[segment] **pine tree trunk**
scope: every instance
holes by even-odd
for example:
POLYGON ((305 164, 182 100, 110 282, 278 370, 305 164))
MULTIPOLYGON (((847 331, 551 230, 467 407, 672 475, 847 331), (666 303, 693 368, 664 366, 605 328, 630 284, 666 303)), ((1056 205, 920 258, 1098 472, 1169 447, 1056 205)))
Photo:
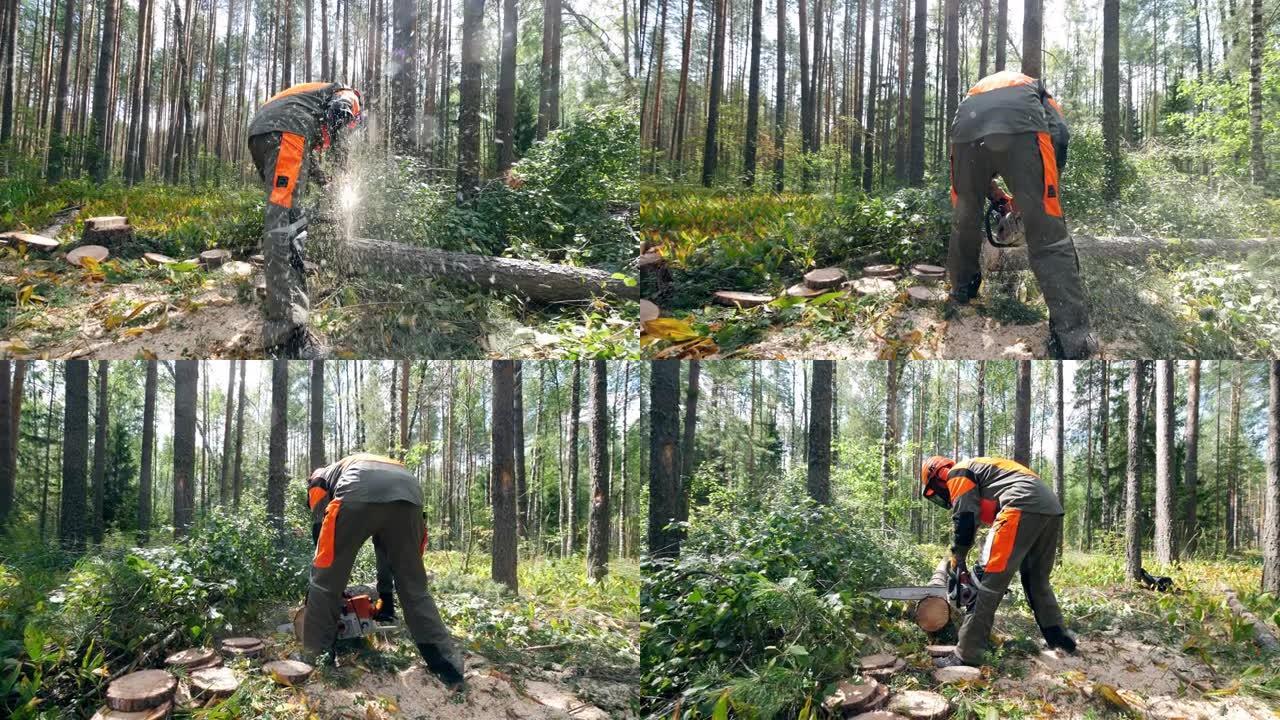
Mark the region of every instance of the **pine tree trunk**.
MULTIPOLYGON (((1066 509, 1065 468, 1065 420, 1063 363, 1054 362, 1055 384, 1054 460, 1054 480, 1055 490, 1060 504, 1066 509)), ((1065 523, 1061 528, 1058 543, 1058 554, 1060 559, 1064 551, 1065 543, 1065 523)))
POLYGON ((1141 501, 1141 468, 1143 380, 1145 361, 1135 360, 1130 373, 1128 388, 1127 460, 1126 464, 1125 509, 1126 577, 1130 582, 1137 582, 1140 578, 1142 560, 1141 553, 1142 534, 1140 505, 1141 501))
MULTIPOLYGON (((774 192, 780 193, 784 190, 785 180, 786 95, 785 71, 786 67, 786 42, 776 42, 777 63, 774 130, 774 151, 776 155, 774 166, 774 179, 773 186, 774 192)), ((786 0, 776 0, 777 38, 785 38, 787 34, 786 15, 786 0)), ((692 13, 693 0, 690 0, 690 13, 692 13)))
POLYGON ((1159 359, 1156 363, 1156 457, 1156 489, 1154 515, 1154 550, 1156 562, 1167 566, 1176 561, 1178 556, 1174 533, 1174 486, 1173 457, 1175 452, 1174 443, 1174 372, 1173 361, 1159 359))
POLYGON ((538 120, 536 132, 538 140, 544 139, 549 131, 557 128, 559 123, 560 62, 562 21, 561 16, 561 0, 543 0, 543 39, 540 72, 540 86, 538 120))
POLYGON ((680 468, 678 511, 677 517, 682 522, 687 521, 692 481, 697 465, 696 435, 697 413, 697 405, 700 387, 700 361, 692 360, 689 364, 689 369, 685 399, 685 413, 680 468))
POLYGON ((977 374, 977 398, 976 402, 977 410, 976 446, 977 450, 977 456, 986 456, 986 422, 985 418, 986 366, 986 360, 979 360, 977 374))
POLYGON ((897 451, 897 404, 898 382, 901 371, 898 359, 889 359, 886 364, 885 404, 881 453, 881 484, 883 495, 881 522, 882 529, 890 527, 890 500, 896 471, 894 467, 897 451))
POLYGON ((873 148, 876 112, 877 91, 879 86, 880 20, 881 0, 874 0, 872 12, 872 34, 870 68, 870 77, 866 93, 866 121, 863 131, 864 142, 862 155, 863 165, 862 185, 864 192, 871 192, 873 187, 874 155, 873 148))
POLYGON ((111 130, 111 73, 115 59, 114 54, 118 31, 116 20, 117 16, 117 0, 105 0, 106 4, 103 14, 102 39, 99 46, 98 67, 94 84, 92 120, 90 138, 93 150, 90 156, 90 169, 93 179, 100 184, 105 182, 110 172, 110 158, 107 145, 111 130))
POLYGON ((1031 389, 1031 362, 1027 360, 1019 360, 1017 367, 1015 406, 1015 413, 1013 422, 1014 438, 1013 460, 1025 466, 1029 466, 1031 462, 1030 421, 1031 389))
POLYGON ((1191 360, 1188 365, 1187 384, 1186 425, 1184 443, 1185 451, 1183 481, 1184 510, 1181 536, 1184 550, 1187 556, 1193 555, 1197 549, 1200 533, 1197 503, 1198 491, 1198 457, 1200 390, 1200 360, 1191 360))
POLYGON ((468 202, 477 193, 480 180, 480 119, 481 99, 482 43, 484 0, 463 0, 462 43, 460 69, 458 128, 457 196, 460 204, 468 202))
POLYGON ((605 360, 593 360, 589 391, 591 399, 590 411, 591 419, 590 439, 591 445, 589 461, 591 477, 591 501, 588 524, 587 576, 590 581, 602 581, 608 573, 610 507, 608 394, 607 385, 607 364, 605 360))
POLYGON ((513 400, 514 405, 513 430, 513 441, 514 445, 517 501, 517 530, 521 538, 528 538, 528 523, 529 503, 526 470, 523 389, 523 362, 516 359, 514 371, 513 400))
POLYGON ((152 519, 153 472, 155 437, 155 420, 157 385, 157 360, 148 360, 146 364, 144 392, 143 424, 142 431, 137 516, 138 531, 137 540, 139 546, 145 546, 149 542, 152 519))
POLYGON ((59 524, 59 535, 62 546, 66 549, 74 551, 83 550, 86 536, 86 476, 89 448, 88 421, 88 360, 72 360, 65 363, 65 402, 62 456, 61 509, 59 524))
POLYGON ((272 378, 268 454, 268 483, 266 501, 266 510, 268 518, 278 535, 282 536, 284 528, 284 513, 285 491, 289 480, 287 467, 288 415, 288 360, 277 359, 272 361, 272 378))
POLYGON ((175 361, 174 379, 173 494, 173 521, 175 536, 181 537, 187 533, 193 520, 194 508, 196 409, 198 376, 198 361, 181 360, 175 361))
POLYGON ((309 385, 310 397, 309 430, 309 448, 308 465, 306 469, 309 473, 328 464, 326 458, 324 438, 325 416, 325 404, 324 400, 326 393, 324 360, 311 360, 309 385))
POLYGON ((724 70, 725 24, 726 26, 725 9, 727 0, 712 0, 715 4, 714 45, 709 82, 708 106, 705 141, 703 150, 702 183, 704 187, 711 187, 717 167, 718 157, 718 129, 724 70))
MULTIPOLYGON (((392 70, 391 83, 391 126, 392 147, 394 152, 407 154, 416 151, 415 119, 417 104, 417 36, 415 31, 418 23, 418 3, 414 0, 393 0, 392 70)), ((503 79, 500 83, 498 98, 499 141, 502 142, 504 87, 506 80, 506 35, 504 30, 503 49, 503 79)), ((504 171, 501 161, 501 152, 499 170, 504 171)))
POLYGON ((0 360, 0 532, 4 531, 13 508, 15 495, 15 475, 13 466, 9 459, 13 454, 19 428, 12 422, 10 409, 11 395, 11 374, 12 360, 0 360))
POLYGON ((1120 47, 1120 0, 1103 0, 1103 14, 1102 29, 1103 39, 1102 62, 1102 103, 1103 107, 1102 122, 1105 160, 1104 169, 1104 192, 1111 197, 1118 196, 1121 164, 1120 149, 1119 65, 1120 47))
MULTIPOLYGON (((995 71, 1000 72, 1006 68, 1006 51, 1008 43, 1008 0, 997 0, 997 12, 995 46, 995 71)), ((1103 0, 1107 2, 1112 0, 1103 0)))
POLYGON ((566 520, 562 554, 567 557, 575 552, 578 527, 577 501, 578 497, 579 455, 579 441, 581 382, 580 361, 575 360, 572 367, 567 461, 568 479, 566 490, 566 520))
POLYGON ((246 362, 240 361, 239 387, 237 405, 236 431, 234 457, 234 467, 232 487, 233 507, 239 508, 241 498, 242 482, 242 454, 243 444, 245 399, 246 395, 245 380, 246 375, 245 370, 246 362))
POLYGON ((750 41, 751 45, 748 99, 744 154, 744 186, 753 187, 755 182, 760 96, 760 65, 763 0, 752 0, 751 31, 750 41))
POLYGON ((101 545, 104 534, 104 515, 106 448, 109 422, 108 391, 109 362, 105 361, 98 361, 96 374, 97 388, 95 412, 95 435, 91 471, 91 479, 93 491, 92 513, 90 526, 92 541, 95 545, 101 545))
POLYGON ((1268 427, 1266 454, 1266 480, 1264 504, 1264 528, 1260 542, 1263 558, 1261 591, 1280 596, 1280 361, 1273 360, 1268 363, 1269 397, 1267 409, 1268 427))
POLYGON ((492 364, 493 387, 491 440, 492 444, 493 530, 493 542, 491 564, 491 576, 494 581, 506 585, 510 592, 518 593, 517 560, 517 533, 513 433, 513 399, 514 369, 512 360, 494 360, 492 364))
POLYGON ((1040 78, 1042 74, 1042 36, 1043 14, 1042 0, 1024 0, 1023 30, 1022 73, 1034 78, 1040 78))
MULTIPOLYGON (((502 27, 502 38, 496 112, 496 141, 497 171, 499 175, 505 175, 515 161, 516 50, 518 24, 516 0, 503 0, 502 27)), ((400 0, 410 2, 414 0, 400 0)))
POLYGON ((1252 182, 1261 185, 1267 181, 1264 140, 1262 126, 1263 106, 1262 73, 1262 59, 1265 40, 1263 21, 1263 0, 1252 0, 1250 23, 1251 34, 1249 74, 1250 78, 1249 103, 1250 129, 1250 171, 1252 182))
POLYGON ((649 417, 650 444, 648 542, 650 555, 655 559, 678 557, 680 550, 680 533, 670 524, 678 518, 679 488, 679 388, 680 360, 660 360, 651 362, 649 417))

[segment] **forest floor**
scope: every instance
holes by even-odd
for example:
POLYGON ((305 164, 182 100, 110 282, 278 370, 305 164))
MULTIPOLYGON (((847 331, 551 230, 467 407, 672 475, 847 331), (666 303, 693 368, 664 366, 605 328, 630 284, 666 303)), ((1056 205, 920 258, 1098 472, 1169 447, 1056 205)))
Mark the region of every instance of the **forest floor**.
MULTIPOLYGON (((980 297, 948 320, 940 301, 914 305, 905 294, 913 280, 898 281, 896 291, 863 297, 840 289, 807 300, 784 293, 807 270, 821 266, 840 267, 854 280, 868 263, 892 262, 879 244, 897 231, 903 210, 888 209, 889 229, 867 224, 865 239, 836 227, 837 223, 880 222, 846 215, 837 201, 800 195, 674 198, 662 190, 652 194, 652 209, 642 208, 643 233, 664 258, 671 277, 663 286, 646 288, 647 298, 659 306, 663 322, 646 324, 643 342, 647 356, 764 359, 791 357, 865 359, 885 357, 1010 359, 1047 357, 1048 312, 1033 275, 1024 269, 987 278, 980 297), (776 298, 766 305, 741 309, 713 304, 712 292, 719 290, 753 292, 776 298)), ((1262 242, 1241 244, 1256 250, 1216 252, 1214 241, 1186 242, 1172 236, 1112 236, 1076 234, 1089 251, 1080 253, 1081 272, 1093 327, 1104 357, 1269 356, 1280 341, 1280 278, 1268 270, 1276 254, 1262 242)), ((904 240, 905 252, 916 260, 944 265, 944 244, 904 240)), ((917 212, 912 227, 927 235, 938 229, 917 212)))
MULTIPOLYGON (((124 359, 153 356, 215 358, 261 357, 261 298, 265 288, 261 266, 248 261, 259 251, 257 236, 261 227, 261 201, 257 191, 144 187, 115 190, 82 202, 59 187, 0 218, 0 231, 18 230, 54 236, 68 249, 78 242, 86 217, 120 214, 128 216, 138 239, 92 270, 67 264, 64 249, 48 253, 0 247, 0 283, 15 289, 0 296, 0 354, 31 357, 124 359), (212 271, 184 259, 212 246, 229 248, 237 262, 212 271), (183 262, 157 266, 140 259, 144 252, 167 254, 183 262), (58 214, 81 204, 77 218, 62 224, 58 214)), ((531 308, 514 298, 494 296, 438 280, 399 276, 394 273, 348 273, 340 261, 342 228, 318 218, 310 227, 309 259, 315 261, 308 283, 312 306, 311 325, 335 357, 552 357, 635 354, 634 325, 614 309, 595 305, 531 308)))

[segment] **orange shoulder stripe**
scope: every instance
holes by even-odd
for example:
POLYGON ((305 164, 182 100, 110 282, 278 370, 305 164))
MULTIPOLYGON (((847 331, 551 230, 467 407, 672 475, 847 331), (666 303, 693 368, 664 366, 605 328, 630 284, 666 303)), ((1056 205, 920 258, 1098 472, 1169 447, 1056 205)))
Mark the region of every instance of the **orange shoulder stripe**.
POLYGON ((269 103, 278 99, 292 95, 319 90, 330 87, 333 83, 323 82, 313 82, 294 85, 273 95, 266 103, 269 103))
POLYGON ((985 77, 972 87, 968 92, 968 96, 979 94, 1002 88, 1033 84, 1035 79, 1016 71, 1006 70, 985 77))

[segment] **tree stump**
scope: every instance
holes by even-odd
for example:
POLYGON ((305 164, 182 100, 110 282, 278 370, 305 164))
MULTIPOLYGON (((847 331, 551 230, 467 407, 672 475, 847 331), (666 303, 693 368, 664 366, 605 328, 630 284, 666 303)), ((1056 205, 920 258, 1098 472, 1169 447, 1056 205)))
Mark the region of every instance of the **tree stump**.
POLYGON ((829 711, 839 714, 851 712, 863 712, 878 708, 888 696, 888 689, 872 678, 862 683, 855 683, 848 681, 840 681, 835 692, 824 700, 824 705, 829 711))
POLYGON ((811 287, 805 283, 798 283, 788 288, 786 294, 792 297, 811 298, 826 294, 828 290, 811 287))
POLYGON ((913 720, 939 720, 947 716, 950 711, 950 703, 945 697, 935 692, 927 691, 911 690, 895 694, 889 703, 888 708, 890 712, 905 716, 913 720))
POLYGON ((942 657, 947 656, 955 652, 957 646, 951 645, 927 645, 925 649, 930 657, 942 657))
POLYGON ((134 241, 134 229, 129 225, 126 217, 120 216, 104 216, 85 219, 81 243, 101 245, 121 251, 134 241))
POLYGON ((204 251, 199 254, 199 262, 207 269, 214 269, 219 267, 231 259, 232 256, 229 250, 222 248, 216 248, 204 251))
POLYGON ((300 661, 288 660, 279 660, 263 664, 263 671, 280 685, 291 686, 306 682, 315 669, 311 666, 300 661))
POLYGON ((69 263, 75 266, 83 266, 83 258, 89 258, 99 263, 106 260, 109 255, 109 250, 105 247, 97 245, 83 245, 68 252, 66 258, 69 263))
POLYGON ((91 720, 164 720, 170 716, 173 708, 173 701, 166 701, 153 708, 140 711, 121 711, 113 710, 107 706, 102 707, 92 716, 91 720))
POLYGON ((952 684, 963 682, 976 682, 981 680, 981 669, 969 666, 952 666, 948 667, 938 668, 934 673, 934 678, 936 682, 943 685, 952 684))
POLYGON ((170 654, 165 660, 165 665, 186 669, 199 669, 207 666, 209 662, 219 660, 216 651, 210 648, 190 648, 170 654))
POLYGON ((639 302, 639 316, 641 323, 643 323, 658 319, 660 315, 660 310, 656 304, 642 298, 639 302))
POLYGON ((49 251, 57 248, 61 245, 57 240, 42 235, 20 232, 7 232, 0 235, 0 244, 7 242, 19 244, 36 250, 49 251))
POLYGON ((944 597, 931 596, 918 601, 913 610, 913 617, 918 627, 928 633, 934 633, 940 631, 950 623, 951 617, 951 605, 944 597))
POLYGON ((193 671, 190 676, 190 683, 193 697, 205 700, 223 699, 231 695, 239 686, 239 681, 231 669, 223 667, 217 667, 193 671))
POLYGON ((641 295, 652 299, 656 302, 663 302, 669 298, 673 290, 674 277, 664 257, 655 250, 642 252, 636 261, 636 267, 638 272, 641 295))
POLYGON ((718 304, 741 308, 748 308, 766 304, 775 299, 771 296, 755 293, 723 290, 713 293, 713 300, 718 304))
POLYGON ((254 268, 251 264, 241 261, 232 260, 221 266, 222 272, 234 278, 248 278, 253 274, 254 268))
POLYGON ((883 295, 891 295, 896 291, 897 287, 893 280, 883 278, 871 277, 864 277, 849 282, 846 286, 855 293, 860 296, 883 295))
POLYGON ((804 284, 810 288, 820 290, 838 287, 847 279, 847 275, 843 269, 833 267, 812 270, 804 275, 804 284))
POLYGON ((265 256, 261 254, 254 254, 250 256, 249 261, 254 265, 260 267, 265 265, 265 256))
POLYGON ((870 677, 883 682, 888 680, 895 674, 906 668, 906 662, 897 656, 890 654, 878 654, 861 658, 860 670, 864 676, 870 677))
POLYGON ((224 639, 221 644, 221 650, 226 653, 237 656, 248 657, 255 657, 262 653, 265 648, 265 644, 261 639, 250 637, 236 637, 224 639))
POLYGON ((863 273, 864 277, 882 278, 892 280, 897 280, 902 277, 902 273, 899 267, 889 264, 877 264, 867 266, 863 268, 863 273))
POLYGON ((173 264, 177 262, 174 258, 158 253, 149 252, 143 254, 143 260, 149 264, 160 265, 166 265, 173 264))
POLYGON ((156 708, 171 699, 177 687, 177 679, 171 674, 162 670, 144 670, 125 675, 111 682, 107 689, 106 698, 108 707, 113 710, 134 712, 156 708))

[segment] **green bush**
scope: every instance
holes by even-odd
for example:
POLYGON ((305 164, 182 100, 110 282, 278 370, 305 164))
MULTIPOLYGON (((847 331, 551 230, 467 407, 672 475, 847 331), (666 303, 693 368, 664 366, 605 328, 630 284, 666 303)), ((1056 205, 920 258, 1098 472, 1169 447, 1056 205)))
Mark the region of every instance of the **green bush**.
POLYGON ((642 641, 643 694, 651 714, 670 716, 676 698, 683 698, 683 718, 711 717, 720 703, 742 718, 770 718, 785 712, 796 713, 831 682, 849 674, 866 640, 854 627, 872 624, 883 605, 867 591, 926 573, 923 561, 909 546, 854 520, 848 511, 806 502, 748 514, 730 513, 705 517, 686 542, 678 561, 649 561, 641 596, 642 616, 650 628, 642 641))
POLYGON ((948 191, 937 188, 905 188, 886 196, 869 197, 859 194, 841 196, 837 202, 838 237, 831 238, 821 252, 836 259, 878 251, 886 262, 903 265, 924 261, 938 262, 945 257, 950 231, 951 210, 948 191))

